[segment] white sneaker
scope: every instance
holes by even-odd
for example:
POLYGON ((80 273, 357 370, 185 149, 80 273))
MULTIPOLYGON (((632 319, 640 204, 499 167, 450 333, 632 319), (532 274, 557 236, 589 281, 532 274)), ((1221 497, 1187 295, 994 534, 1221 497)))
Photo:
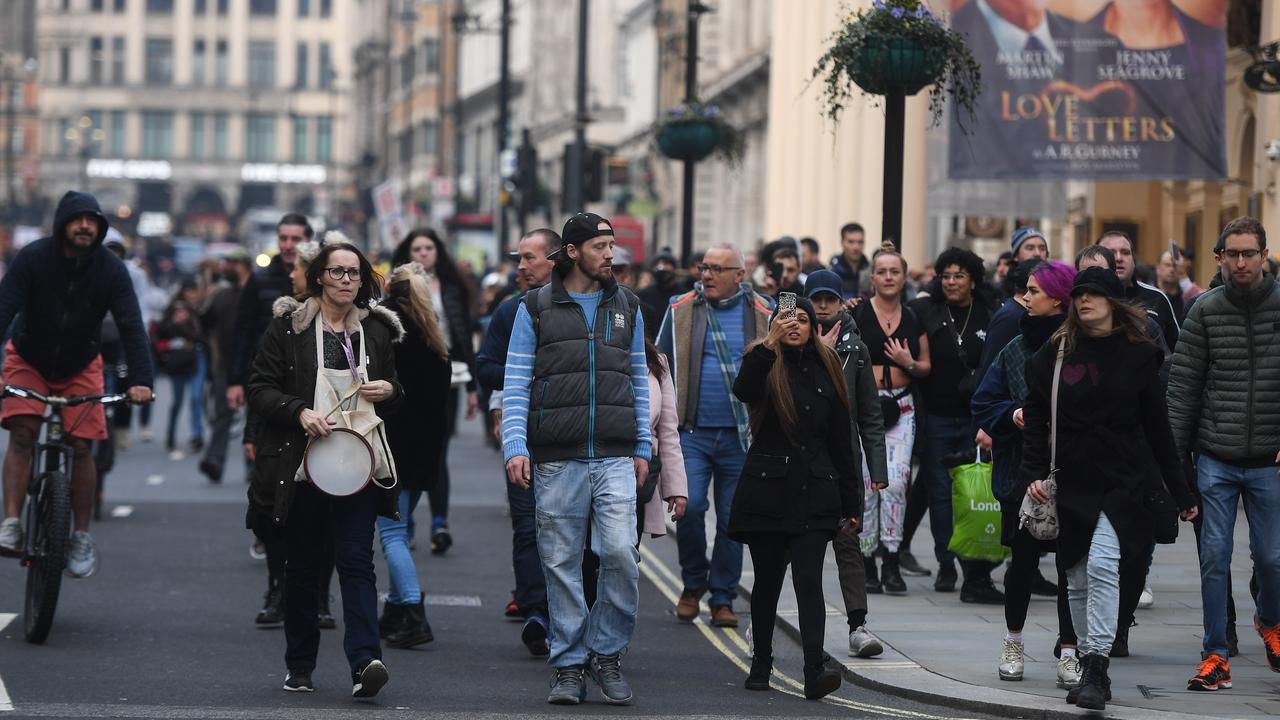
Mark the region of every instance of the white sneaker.
POLYGON ((20 518, 6 518, 0 522, 0 556, 21 557, 25 542, 25 533, 20 518))
POLYGON ((89 578, 97 571, 99 563, 99 554, 92 538, 88 532, 77 531, 72 534, 67 560, 66 573, 71 577, 81 579, 89 578))
POLYGON ((1073 655, 1069 656, 1064 654, 1059 660, 1057 666, 1057 687, 1061 689, 1075 689, 1080 683, 1082 669, 1078 657, 1073 655))
POLYGON ((185 459, 186 455, 182 450, 178 449, 174 449, 168 453, 168 459, 171 461, 181 461, 185 459))
POLYGON ((747 653, 748 657, 754 657, 754 647, 752 627, 749 624, 744 634, 747 646, 747 653))
POLYGON ((1154 603, 1154 595, 1149 585, 1145 585, 1143 590, 1140 596, 1137 607, 1140 609, 1149 609, 1153 607, 1154 603))
POLYGON ((875 657, 883 652, 883 647, 880 641, 864 626, 859 626, 849 634, 848 640, 849 646, 849 656, 863 658, 875 657))
POLYGON ((1024 646, 1022 641, 1005 638, 1003 642, 1001 658, 998 669, 1000 679, 1007 681, 1022 681, 1024 672, 1024 646))
POLYGON ((149 443, 153 441, 154 437, 152 433, 149 429, 142 429, 139 433, 139 438, 142 443, 149 443))

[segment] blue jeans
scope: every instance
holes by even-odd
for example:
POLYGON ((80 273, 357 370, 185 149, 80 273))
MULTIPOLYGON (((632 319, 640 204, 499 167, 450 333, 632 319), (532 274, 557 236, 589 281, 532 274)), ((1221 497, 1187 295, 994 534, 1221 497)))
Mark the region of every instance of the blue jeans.
POLYGON ((537 527, 535 493, 532 485, 526 490, 508 481, 504 475, 503 482, 506 488, 512 527, 512 564, 516 583, 514 600, 526 618, 532 614, 540 615, 545 619, 547 615, 547 589, 537 543, 537 527))
POLYGON ((204 384, 207 371, 207 360, 204 352, 197 352, 197 366, 193 375, 177 376, 170 376, 173 401, 170 410, 168 433, 168 441, 176 443, 176 428, 184 400, 190 390, 190 425, 191 439, 203 439, 204 384))
POLYGON ((970 418, 956 418, 927 414, 924 430, 924 447, 919 476, 925 482, 929 500, 929 514, 930 526, 935 545, 935 556, 940 568, 954 568, 956 556, 948 548, 953 530, 952 481, 947 468, 942 465, 942 457, 957 453, 966 453, 972 458, 976 433, 970 418))
POLYGON ((567 460, 534 465, 534 486, 537 499, 537 544, 544 571, 550 608, 550 665, 557 668, 586 664, 589 652, 604 656, 615 656, 627 648, 635 628, 638 605, 638 551, 635 545, 636 479, 632 457, 617 457, 594 460, 567 460), (582 575, 583 553, 588 527, 591 531, 591 548, 600 560, 597 600, 588 613, 585 601, 582 575))
POLYGON ((411 516, 421 495, 421 491, 410 491, 402 489, 399 495, 399 511, 401 519, 399 521, 379 516, 376 520, 383 553, 387 563, 391 583, 386 602, 399 605, 416 605, 421 598, 421 588, 409 546, 408 520, 411 516))
POLYGON ((684 590, 695 590, 710 585, 710 607, 732 606, 741 576, 743 559, 742 545, 727 536, 731 507, 746 456, 740 445, 736 428, 696 428, 681 433, 681 445, 688 482, 688 501, 684 517, 676 523, 678 551, 684 590), (716 514, 716 530, 711 559, 708 563, 705 517, 710 505, 710 494, 713 488, 716 514))
POLYGON ((1068 602, 1073 626, 1079 639, 1078 648, 1080 655, 1091 655, 1109 656, 1116 635, 1120 605, 1120 564, 1121 556, 1119 540, 1108 518, 1100 512, 1087 556, 1066 572, 1068 602))
POLYGON ((1280 624, 1280 484, 1275 467, 1245 468, 1232 465, 1202 454, 1197 463, 1198 487, 1201 497, 1203 522, 1200 547, 1200 562, 1204 632, 1203 653, 1228 657, 1226 634, 1228 572, 1232 555, 1238 501, 1243 496, 1245 512, 1249 527, 1249 544, 1259 588, 1256 600, 1257 620, 1264 628, 1280 624))

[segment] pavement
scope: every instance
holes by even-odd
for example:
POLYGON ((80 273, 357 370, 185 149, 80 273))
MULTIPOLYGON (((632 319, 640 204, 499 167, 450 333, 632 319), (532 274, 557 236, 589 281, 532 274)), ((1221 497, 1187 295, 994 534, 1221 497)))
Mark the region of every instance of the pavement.
MULTIPOLYGON (((954 708, 1024 718, 1078 717, 1088 714, 1064 702, 1065 692, 1056 688, 1056 660, 1051 653, 1058 633, 1055 604, 1052 598, 1033 597, 1024 634, 1027 664, 1022 682, 1000 681, 997 670, 1005 626, 1002 606, 962 604, 957 593, 935 593, 932 577, 907 577, 907 596, 870 595, 867 627, 885 644, 885 653, 873 660, 847 657, 847 627, 833 554, 828 553, 824 587, 828 608, 825 645, 828 652, 843 659, 847 679, 862 686, 921 701, 947 703, 954 708)), ((1141 718, 1269 718, 1280 716, 1280 676, 1269 671, 1261 642, 1251 623, 1254 607, 1247 588, 1250 571, 1247 530, 1242 513, 1235 535, 1235 560, 1231 571, 1239 621, 1240 655, 1230 660, 1234 689, 1214 692, 1193 692, 1185 689, 1200 656, 1202 625, 1198 563, 1190 524, 1183 524, 1177 544, 1158 546, 1149 580, 1156 600, 1153 608, 1137 611, 1137 626, 1130 631, 1131 657, 1111 659, 1110 672, 1114 699, 1107 706, 1107 717, 1137 720, 1141 718)), ((783 631, 799 639, 795 596, 784 590, 778 609, 783 631)), ((915 545, 916 555, 927 568, 936 569, 929 552, 931 543, 925 531, 915 545)), ((743 592, 749 596, 753 577, 749 554, 744 559, 743 592)), ((1041 560, 1044 576, 1055 578, 1052 555, 1041 560)), ((1004 572, 998 568, 993 577, 999 584, 1004 572)))
MULTIPOLYGON (((21 638, 24 572, 13 560, 0 561, 0 720, 33 717, 100 718, 362 718, 434 717, 449 720, 515 720, 571 717, 684 718, 905 718, 911 720, 993 717, 944 700, 927 703, 848 683, 821 703, 799 698, 800 646, 779 633, 773 693, 752 693, 742 689, 749 662, 744 632, 678 622, 673 614, 679 588, 675 543, 669 539, 646 539, 643 547, 640 618, 624 667, 637 693, 633 708, 603 706, 594 687, 585 705, 569 709, 544 704, 550 670, 519 643, 520 625, 502 618, 512 584, 509 522, 499 456, 481 442, 478 424, 464 424, 449 454, 454 481, 451 523, 456 543, 446 556, 432 556, 424 547, 414 555, 436 641, 413 650, 385 650, 391 681, 373 702, 352 701, 340 630, 323 633, 313 695, 282 692, 284 639, 281 629, 257 629, 252 622, 265 590, 265 566, 249 557, 250 534, 243 528, 245 493, 241 468, 230 468, 222 485, 212 485, 196 472, 196 457, 169 460, 159 442, 133 444, 107 480, 104 518, 92 528, 103 557, 99 574, 85 581, 65 580, 51 635, 43 646, 29 645, 21 638)), ((163 383, 152 430, 163 437, 167 383, 163 383)), ((376 569, 381 589, 386 587, 385 565, 377 552, 376 569)), ((429 522, 425 507, 418 512, 419 523, 429 522)))

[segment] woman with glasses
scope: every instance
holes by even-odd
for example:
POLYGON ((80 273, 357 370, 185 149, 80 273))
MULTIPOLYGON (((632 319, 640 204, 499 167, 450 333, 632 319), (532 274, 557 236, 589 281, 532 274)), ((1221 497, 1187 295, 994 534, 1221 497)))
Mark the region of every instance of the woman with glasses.
MULTIPOLYGON (((444 554, 453 544, 448 518, 449 513, 450 477, 447 460, 449 439, 454 435, 462 388, 466 393, 466 421, 474 420, 478 410, 473 323, 473 295, 472 288, 456 265, 446 246, 434 230, 420 227, 410 232, 393 253, 392 268, 414 261, 424 269, 436 318, 448 347, 454 379, 445 409, 448 422, 445 445, 441 452, 439 471, 434 482, 427 490, 432 517, 431 548, 433 554, 444 554)), ((409 517, 411 541, 413 536, 413 520, 409 517)))
POLYGON ((397 517, 397 489, 389 472, 380 485, 370 482, 353 494, 341 497, 327 494, 309 481, 310 474, 301 468, 308 441, 331 436, 338 420, 321 413, 327 397, 343 398, 340 408, 372 409, 380 416, 397 410, 405 395, 397 380, 393 344, 405 334, 394 313, 370 304, 380 293, 380 279, 355 245, 339 240, 325 243, 306 272, 308 297, 301 303, 287 298, 277 302, 275 317, 264 335, 247 387, 250 408, 262 418, 254 477, 248 494, 252 508, 283 528, 287 538, 284 602, 287 674, 284 690, 310 693, 320 640, 319 613, 320 578, 327 541, 332 541, 342 594, 346 652, 352 679, 353 697, 372 697, 389 679, 381 661, 372 544, 376 516, 397 517))

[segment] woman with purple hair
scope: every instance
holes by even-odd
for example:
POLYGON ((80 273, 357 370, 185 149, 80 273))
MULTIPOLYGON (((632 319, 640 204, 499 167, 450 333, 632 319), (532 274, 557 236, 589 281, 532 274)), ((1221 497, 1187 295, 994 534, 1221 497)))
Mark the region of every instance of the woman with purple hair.
MULTIPOLYGON (((1027 360, 1045 343, 1064 321, 1071 299, 1072 284, 1076 273, 1072 266, 1057 261, 1043 261, 1031 269, 1026 293, 1021 299, 1029 312, 1019 323, 1022 334, 1014 338, 996 357, 973 397, 971 408, 976 422, 992 438, 993 490, 1002 507, 1002 543, 1012 548, 1011 562, 1005 577, 1005 612, 1007 632, 1003 642, 998 671, 1002 680, 1019 681, 1023 678, 1024 658, 1022 632, 1028 612, 1032 581, 1037 575, 1041 553, 1055 551, 1053 541, 1038 541, 1018 525, 1018 513, 1026 488, 1018 478, 1022 457, 1022 408, 1028 393, 1025 371, 1027 360)), ((1072 688, 1079 683, 1081 668, 1075 651, 1076 640, 1066 596, 1067 582, 1059 570, 1057 606, 1062 653, 1057 669, 1058 687, 1072 688)))

